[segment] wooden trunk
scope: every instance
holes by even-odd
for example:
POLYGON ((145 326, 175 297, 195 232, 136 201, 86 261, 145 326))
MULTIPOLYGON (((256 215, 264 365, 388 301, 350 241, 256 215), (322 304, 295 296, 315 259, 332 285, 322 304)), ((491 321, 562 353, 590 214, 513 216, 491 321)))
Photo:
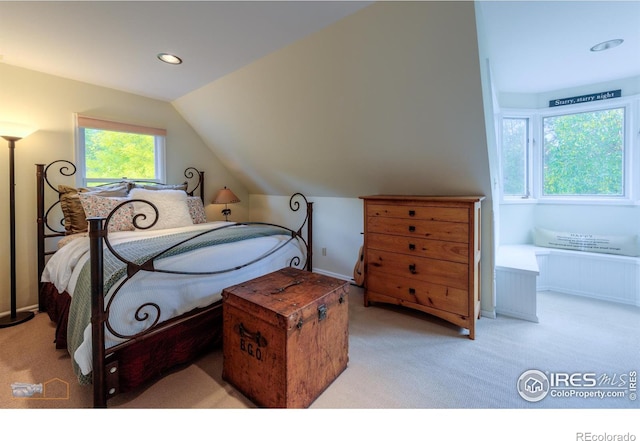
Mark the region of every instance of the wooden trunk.
POLYGON ((318 274, 291 268, 286 268, 223 290, 223 379, 231 384, 260 407, 275 408, 306 408, 347 368, 348 358, 348 282, 318 274))

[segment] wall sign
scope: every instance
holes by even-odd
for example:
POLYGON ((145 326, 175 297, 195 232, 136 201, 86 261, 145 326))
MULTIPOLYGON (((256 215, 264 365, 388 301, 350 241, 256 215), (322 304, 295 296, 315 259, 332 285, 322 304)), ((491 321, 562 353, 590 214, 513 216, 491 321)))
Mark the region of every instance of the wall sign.
POLYGON ((549 107, 555 107, 559 106, 568 105, 591 102, 613 98, 621 97, 621 89, 617 89, 619 90, 615 90, 591 94, 567 98, 549 100, 549 107))

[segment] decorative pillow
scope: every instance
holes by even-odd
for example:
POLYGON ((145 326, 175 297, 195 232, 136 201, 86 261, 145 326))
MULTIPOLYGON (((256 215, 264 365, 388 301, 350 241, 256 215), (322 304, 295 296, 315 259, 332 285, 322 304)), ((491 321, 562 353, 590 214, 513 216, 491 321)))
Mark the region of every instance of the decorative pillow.
MULTIPOLYGON (((125 197, 105 197, 96 195, 91 192, 79 193, 79 198, 86 214, 87 218, 94 217, 102 217, 106 218, 118 204, 129 199, 125 197)), ((134 230, 133 221, 133 211, 132 204, 126 204, 118 209, 114 214, 109 221, 108 231, 130 231, 134 230)))
POLYGON ((638 256, 637 236, 633 235, 623 236, 586 234, 578 233, 552 231, 540 228, 535 228, 534 235, 534 244, 538 246, 590 252, 634 256, 638 256))
MULTIPOLYGON (((152 190, 137 188, 133 188, 128 196, 132 199, 138 199, 150 202, 158 209, 158 216, 156 224, 147 229, 154 230, 179 227, 193 225, 193 221, 191 217, 187 203, 187 194, 181 190, 152 190)), ((147 218, 136 217, 137 226, 141 227, 145 227, 151 224, 156 218, 155 212, 151 206, 142 202, 134 202, 133 206, 134 216, 144 214, 147 218)))
POLYGON ((200 197, 187 197, 187 204, 189 209, 190 215, 194 224, 206 223, 207 221, 206 215, 202 201, 200 197))
POLYGON ((66 234, 74 234, 87 231, 86 216, 78 195, 81 193, 85 193, 89 192, 96 195, 108 197, 126 197, 128 190, 128 185, 125 183, 119 183, 99 187, 77 188, 71 186, 61 185, 58 186, 59 197, 61 208, 63 214, 65 230, 66 234))
POLYGON ((60 204, 64 219, 64 225, 66 234, 69 235, 87 231, 87 226, 86 217, 79 198, 78 193, 85 190, 67 186, 61 185, 58 187, 60 204))

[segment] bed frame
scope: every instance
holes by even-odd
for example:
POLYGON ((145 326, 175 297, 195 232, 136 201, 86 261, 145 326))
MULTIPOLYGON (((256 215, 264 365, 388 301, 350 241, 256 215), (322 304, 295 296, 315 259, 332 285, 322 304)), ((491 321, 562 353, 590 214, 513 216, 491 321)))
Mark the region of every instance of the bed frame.
MULTIPOLYGON (((170 372, 193 361, 201 355, 221 346, 222 342, 222 299, 206 307, 197 309, 159 324, 155 323, 140 333, 127 337, 127 341, 105 350, 105 332, 109 325, 109 304, 105 305, 103 287, 103 255, 105 246, 113 251, 109 242, 108 231, 110 215, 106 218, 88 218, 91 261, 91 316, 93 359, 92 385, 93 389, 93 406, 97 408, 107 407, 107 400, 119 394, 137 389, 158 379, 170 372)), ((65 236, 64 222, 61 214, 58 187, 51 183, 50 174, 57 180, 73 176, 76 172, 75 164, 65 160, 58 160, 46 165, 37 163, 37 226, 39 305, 40 311, 47 312, 53 321, 58 322, 58 332, 66 333, 66 316, 70 302, 69 295, 60 295, 52 285, 40 282, 47 256, 54 254, 54 250, 47 249, 48 242, 65 236), (47 206, 47 196, 52 190, 56 200, 47 206), (58 225, 51 224, 59 218, 58 225)), ((289 199, 289 207, 292 212, 298 211, 304 203, 304 219, 299 229, 293 230, 279 225, 254 222, 241 225, 257 224, 274 226, 290 232, 292 240, 298 240, 306 250, 306 262, 292 261, 291 265, 312 271, 312 223, 313 203, 300 193, 296 193, 289 199)), ((190 166, 183 172, 188 184, 187 193, 193 197, 197 191, 204 205, 204 173, 190 166)), ((140 265, 121 259, 127 266, 128 275, 120 287, 138 271, 154 271, 153 261, 140 265)), ((140 305, 139 311, 145 306, 158 309, 156 305, 140 305)), ((224 271, 233 271, 241 267, 235 267, 224 271)), ((174 274, 189 274, 181 271, 174 274)), ((255 262, 248 262, 244 267, 255 262)))

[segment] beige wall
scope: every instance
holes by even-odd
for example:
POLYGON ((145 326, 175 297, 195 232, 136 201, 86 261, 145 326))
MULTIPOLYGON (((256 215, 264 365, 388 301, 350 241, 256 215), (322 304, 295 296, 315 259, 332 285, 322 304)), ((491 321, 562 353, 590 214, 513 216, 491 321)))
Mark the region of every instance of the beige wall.
MULTIPOLYGON (((0 120, 29 124, 37 127, 38 131, 17 143, 15 149, 17 269, 17 295, 19 307, 37 304, 36 222, 36 197, 35 164, 61 159, 73 161, 75 156, 73 114, 77 112, 134 123, 167 128, 167 182, 183 182, 183 169, 191 165, 205 171, 206 186, 205 197, 212 198, 216 189, 228 185, 244 202, 234 206, 234 215, 248 212, 248 192, 221 164, 198 136, 169 103, 150 99, 6 65, 0 64, 0 120)), ((10 286, 9 235, 8 148, 0 149, 0 189, 0 206, 4 207, 0 216, 0 313, 8 311, 10 286)), ((212 217, 221 218, 218 207, 210 206, 207 211, 212 217)), ((0 140, 0 147, 7 144, 4 140, 0 140)))
POLYGON ((258 195, 284 196, 299 191, 316 200, 316 227, 314 267, 331 273, 350 276, 362 241, 362 203, 357 196, 380 193, 412 194, 485 195, 483 223, 483 309, 492 312, 492 202, 474 2, 379 2, 365 8, 333 25, 178 99, 173 103, 221 159, 246 185, 252 195, 251 214, 258 195))
POLYGON ((367 7, 333 25, 176 100, 174 104, 227 166, 245 183, 252 194, 287 195, 298 190, 314 196, 357 197, 364 194, 383 192, 418 194, 486 194, 490 189, 474 5, 470 2, 380 2, 367 7))

